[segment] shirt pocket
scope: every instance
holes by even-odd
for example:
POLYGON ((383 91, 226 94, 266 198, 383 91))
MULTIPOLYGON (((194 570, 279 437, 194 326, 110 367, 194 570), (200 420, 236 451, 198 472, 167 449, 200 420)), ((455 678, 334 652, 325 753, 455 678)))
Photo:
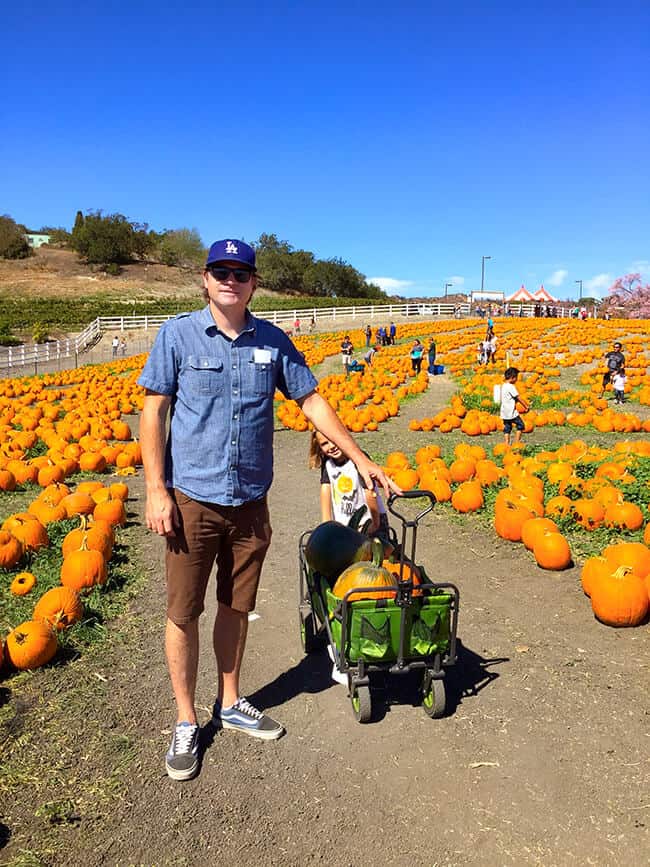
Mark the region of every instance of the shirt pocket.
POLYGON ((254 388, 255 395, 269 395, 274 389, 273 362, 266 363, 252 362, 254 374, 253 380, 254 388))
POLYGON ((201 395, 212 395, 221 394, 224 389, 223 361, 217 357, 209 356, 188 356, 186 374, 189 390, 193 393, 201 395))

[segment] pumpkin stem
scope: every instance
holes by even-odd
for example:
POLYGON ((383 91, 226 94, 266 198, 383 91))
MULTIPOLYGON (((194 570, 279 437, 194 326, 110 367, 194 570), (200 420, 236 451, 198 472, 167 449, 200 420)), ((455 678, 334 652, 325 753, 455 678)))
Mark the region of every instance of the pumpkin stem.
POLYGON ((372 546, 371 550, 372 552, 372 562, 375 567, 380 567, 384 558, 384 550, 383 545, 380 539, 375 537, 371 540, 372 546))

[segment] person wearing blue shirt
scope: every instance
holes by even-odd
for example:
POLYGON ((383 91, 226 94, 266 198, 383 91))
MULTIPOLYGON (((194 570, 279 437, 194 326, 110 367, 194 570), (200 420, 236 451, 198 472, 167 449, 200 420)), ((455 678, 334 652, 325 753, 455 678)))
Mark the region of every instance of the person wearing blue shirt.
POLYGON ((206 308, 176 317, 163 324, 138 382, 146 389, 140 431, 146 486, 146 522, 149 529, 166 538, 167 614, 165 641, 167 661, 177 708, 177 721, 166 757, 167 774, 175 780, 191 779, 198 771, 198 725, 194 703, 199 653, 198 620, 203 610, 207 583, 215 561, 217 565, 217 613, 214 626, 214 647, 219 676, 212 721, 217 728, 235 729, 265 740, 281 737, 283 727, 240 696, 239 677, 246 641, 249 612, 254 608, 261 569, 271 537, 266 495, 271 484, 275 388, 298 403, 309 420, 353 461, 370 490, 376 480, 386 491, 395 484, 359 449, 328 403, 315 391, 317 382, 300 354, 282 330, 251 315, 247 308, 256 287, 255 249, 240 241, 226 238, 211 245, 202 279, 206 308))

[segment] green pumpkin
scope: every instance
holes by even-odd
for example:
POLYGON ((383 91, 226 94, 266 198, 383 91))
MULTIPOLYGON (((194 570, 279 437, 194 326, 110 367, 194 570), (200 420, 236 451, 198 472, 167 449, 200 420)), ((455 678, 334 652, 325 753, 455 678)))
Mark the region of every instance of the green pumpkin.
POLYGON ((372 559, 372 540, 357 531, 335 521, 327 521, 316 527, 309 537, 305 549, 305 557, 312 570, 317 572, 330 580, 335 579, 351 564, 361 561, 368 561, 372 559))

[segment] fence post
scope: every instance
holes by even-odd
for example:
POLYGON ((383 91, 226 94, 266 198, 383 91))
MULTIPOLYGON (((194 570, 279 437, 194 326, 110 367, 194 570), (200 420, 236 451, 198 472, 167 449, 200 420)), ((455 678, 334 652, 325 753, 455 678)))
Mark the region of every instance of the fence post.
POLYGON ((148 317, 149 316, 145 315, 144 320, 144 330, 147 331, 148 329, 148 317))

